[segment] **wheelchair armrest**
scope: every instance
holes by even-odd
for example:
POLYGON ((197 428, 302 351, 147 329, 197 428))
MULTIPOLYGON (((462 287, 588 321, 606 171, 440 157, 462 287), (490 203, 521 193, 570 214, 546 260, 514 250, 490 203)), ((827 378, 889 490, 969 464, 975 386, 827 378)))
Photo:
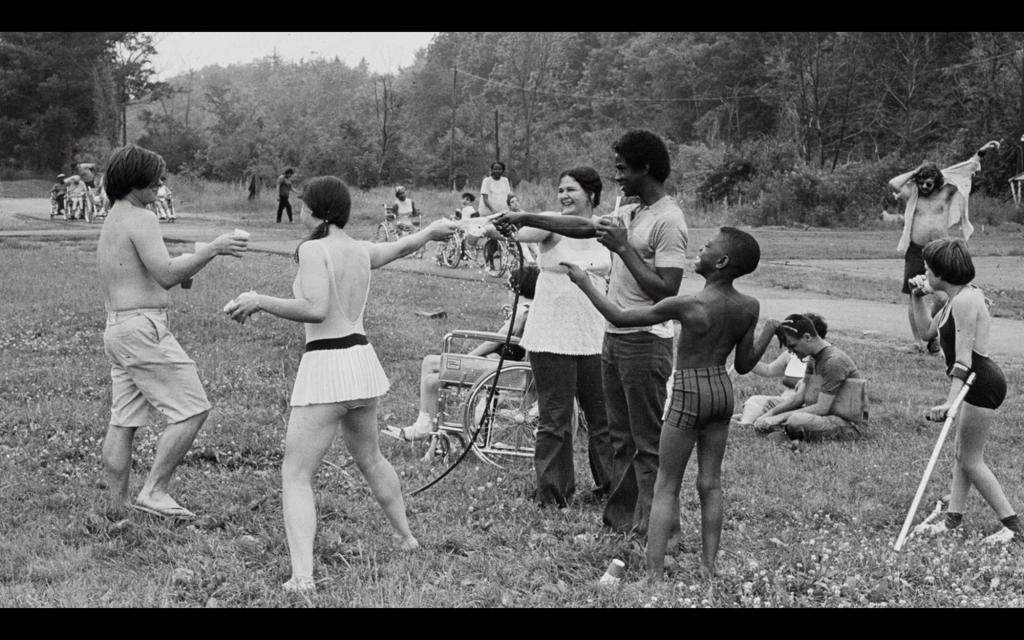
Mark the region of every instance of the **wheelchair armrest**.
MULTIPOLYGON (((446 352, 450 351, 451 342, 455 339, 466 339, 483 341, 504 343, 506 338, 505 334, 492 332, 465 330, 454 330, 445 335, 443 351, 446 352)), ((518 344, 521 339, 517 336, 513 335, 510 340, 510 344, 518 344)))

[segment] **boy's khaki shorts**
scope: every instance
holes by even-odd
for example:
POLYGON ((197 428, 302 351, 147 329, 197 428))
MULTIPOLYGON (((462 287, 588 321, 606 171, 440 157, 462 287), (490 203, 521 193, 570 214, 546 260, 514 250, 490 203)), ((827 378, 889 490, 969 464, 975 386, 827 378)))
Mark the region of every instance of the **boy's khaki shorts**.
POLYGON ((110 425, 126 427, 139 427, 153 424, 151 409, 157 409, 172 425, 212 409, 198 376, 195 362, 188 357, 168 328, 166 309, 135 309, 108 313, 107 323, 103 338, 105 351, 111 363, 112 395, 110 425))

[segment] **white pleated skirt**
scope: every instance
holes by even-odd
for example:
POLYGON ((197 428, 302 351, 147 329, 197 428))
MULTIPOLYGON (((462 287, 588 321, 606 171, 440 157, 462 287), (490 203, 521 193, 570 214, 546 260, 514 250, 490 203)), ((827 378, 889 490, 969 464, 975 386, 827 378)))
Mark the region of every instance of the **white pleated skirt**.
POLYGON ((306 351, 300 361, 290 401, 291 407, 335 403, 356 400, 377 398, 389 390, 390 384, 372 345, 366 344, 343 349, 306 351))

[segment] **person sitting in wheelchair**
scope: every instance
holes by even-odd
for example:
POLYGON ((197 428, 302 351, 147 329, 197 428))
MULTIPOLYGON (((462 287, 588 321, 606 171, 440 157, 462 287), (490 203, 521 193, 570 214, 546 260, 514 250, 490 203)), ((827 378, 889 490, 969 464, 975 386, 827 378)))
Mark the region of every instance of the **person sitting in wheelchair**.
POLYGON ((66 200, 67 186, 64 181, 66 175, 62 173, 57 175, 57 182, 52 186, 50 191, 51 205, 50 218, 60 215, 66 215, 66 200))
MULTIPOLYGON (((429 354, 423 358, 421 366, 420 389, 420 404, 418 417, 412 425, 404 428, 388 427, 384 430, 384 434, 406 441, 424 440, 430 437, 434 429, 434 418, 437 412, 440 364, 442 357, 438 354, 429 354)), ((515 316, 515 325, 512 332, 514 336, 521 336, 535 291, 539 269, 533 265, 512 271, 508 279, 510 297, 514 298, 514 289, 518 286, 520 293, 519 303, 515 316)), ((483 342, 467 354, 497 359, 504 344, 499 342, 483 342)), ((525 351, 517 345, 509 345, 505 355, 506 360, 522 361, 525 357, 525 351)), ((507 335, 509 329, 508 320, 495 332, 502 335, 507 335)))
POLYGON ((412 199, 408 197, 406 188, 402 185, 398 185, 395 189, 395 199, 389 210, 394 212, 397 219, 397 224, 400 229, 404 226, 411 231, 417 231, 420 227, 421 217, 421 213, 412 199), (403 220, 404 216, 408 221, 403 220))
POLYGON ((67 186, 66 195, 66 212, 65 219, 86 219, 86 212, 88 191, 86 185, 81 180, 80 176, 76 174, 71 176, 64 181, 67 186))

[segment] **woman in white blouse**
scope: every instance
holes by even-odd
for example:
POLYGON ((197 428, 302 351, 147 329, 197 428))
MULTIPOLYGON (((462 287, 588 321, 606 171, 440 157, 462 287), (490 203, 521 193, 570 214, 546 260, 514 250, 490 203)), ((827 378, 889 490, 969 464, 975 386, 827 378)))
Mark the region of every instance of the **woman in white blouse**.
POLYGON ((520 344, 527 350, 539 395, 539 426, 535 445, 536 499, 542 505, 567 506, 575 493, 572 422, 575 401, 579 402, 587 422, 589 460, 595 487, 592 495, 602 499, 610 490, 611 448, 602 387, 601 353, 605 320, 579 288, 570 281, 561 262, 577 262, 603 285, 611 266, 610 252, 594 238, 571 238, 530 226, 530 217, 540 215, 569 215, 590 218, 600 201, 602 182, 595 169, 584 166, 565 171, 559 176, 558 195, 561 211, 536 214, 505 213, 503 220, 521 227, 516 238, 519 242, 537 243, 541 252, 537 260, 540 270, 535 297, 520 344))

